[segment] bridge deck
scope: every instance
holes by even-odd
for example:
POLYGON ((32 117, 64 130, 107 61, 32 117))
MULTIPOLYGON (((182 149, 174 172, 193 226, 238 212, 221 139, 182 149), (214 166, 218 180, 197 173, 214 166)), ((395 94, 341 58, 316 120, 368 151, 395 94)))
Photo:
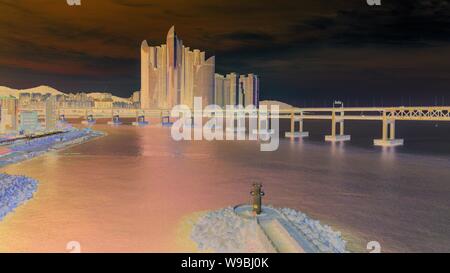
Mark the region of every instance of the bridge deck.
MULTIPOLYGON (((450 121, 450 106, 437 106, 429 107, 425 106, 405 107, 356 107, 334 108, 302 108, 282 109, 276 114, 269 106, 268 110, 272 115, 280 118, 287 119, 294 117, 297 121, 299 119, 310 120, 329 120, 333 118, 333 113, 338 120, 380 120, 387 119, 391 120, 420 121, 450 121)), ((62 109, 58 109, 59 114, 64 114, 66 118, 75 118, 86 117, 91 114, 95 118, 111 118, 115 115, 126 118, 136 118, 141 115, 150 118, 150 117, 157 118, 165 115, 169 115, 170 111, 166 109, 155 110, 133 109, 89 109, 66 108, 62 109)), ((45 116, 45 111, 41 109, 37 111, 41 117, 45 116)), ((29 109, 23 108, 19 111, 29 111, 29 109)), ((260 108, 260 114, 264 113, 260 108)))

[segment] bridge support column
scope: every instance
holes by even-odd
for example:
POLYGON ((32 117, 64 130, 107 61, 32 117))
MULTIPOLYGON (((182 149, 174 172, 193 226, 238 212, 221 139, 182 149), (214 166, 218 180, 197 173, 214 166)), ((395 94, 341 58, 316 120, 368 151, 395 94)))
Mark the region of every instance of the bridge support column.
POLYGON ((95 124, 96 122, 96 121, 93 114, 88 112, 87 110, 86 113, 85 120, 82 121, 82 124, 89 125, 95 124))
POLYGON ((161 118, 161 122, 162 126, 170 127, 174 124, 173 123, 171 120, 170 115, 164 116, 162 114, 161 118))
POLYGON ((120 116, 117 112, 117 114, 113 114, 112 119, 112 120, 108 122, 108 125, 118 125, 122 124, 121 119, 120 121, 120 116))
POLYGON ((351 140, 351 136, 349 135, 345 135, 344 132, 344 121, 343 116, 344 118, 344 112, 340 112, 340 117, 336 117, 336 111, 332 111, 332 124, 331 135, 329 135, 325 136, 325 140, 331 142, 347 141, 351 140), (337 124, 339 124, 339 134, 337 134, 337 124))
POLYGON ((383 114, 382 139, 375 139, 374 141, 374 145, 377 146, 390 147, 397 146, 401 146, 405 143, 403 139, 396 139, 395 130, 395 119, 388 119, 385 111, 383 114))
POLYGON ((136 121, 132 123, 132 125, 137 126, 145 126, 149 124, 148 120, 147 122, 145 117, 145 113, 143 110, 141 113, 137 113, 136 117, 136 121))
POLYGON ((303 113, 301 113, 300 117, 296 117, 294 113, 295 112, 291 112, 291 116, 290 118, 291 122, 291 126, 290 131, 285 133, 285 137, 288 138, 302 138, 309 137, 309 132, 304 132, 303 129, 303 119, 302 117, 303 113), (299 124, 299 129, 296 133, 295 128, 295 123, 298 122, 299 124))

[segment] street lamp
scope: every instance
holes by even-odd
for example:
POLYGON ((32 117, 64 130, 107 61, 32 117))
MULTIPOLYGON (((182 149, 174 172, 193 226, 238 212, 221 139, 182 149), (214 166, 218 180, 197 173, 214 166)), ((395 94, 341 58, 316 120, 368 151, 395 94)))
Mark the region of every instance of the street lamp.
POLYGON ((344 103, 341 101, 334 101, 333 104, 333 108, 335 108, 335 105, 341 105, 341 109, 342 108, 344 107, 344 103))

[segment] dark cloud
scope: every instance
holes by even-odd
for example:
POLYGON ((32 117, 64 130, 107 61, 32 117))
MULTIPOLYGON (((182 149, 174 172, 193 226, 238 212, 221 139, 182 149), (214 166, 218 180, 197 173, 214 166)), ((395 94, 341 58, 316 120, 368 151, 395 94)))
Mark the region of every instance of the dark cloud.
POLYGON ((155 3, 150 3, 146 0, 110 0, 114 3, 118 5, 135 8, 152 8, 157 7, 159 6, 155 3))
POLYGON ((234 32, 225 34, 218 37, 217 38, 222 40, 223 39, 242 41, 246 42, 247 41, 268 42, 269 42, 275 39, 274 38, 271 34, 260 32, 251 32, 237 31, 239 32, 234 32))
POLYGON ((369 44, 384 45, 400 45, 412 46, 417 45, 421 46, 450 41, 450 1, 444 0, 401 1, 384 1, 381 7, 362 6, 358 6, 353 9, 341 10, 330 16, 320 16, 303 21, 293 27, 293 32, 296 36, 298 41, 303 41, 303 34, 320 33, 313 41, 316 42, 353 45, 365 45, 369 44))

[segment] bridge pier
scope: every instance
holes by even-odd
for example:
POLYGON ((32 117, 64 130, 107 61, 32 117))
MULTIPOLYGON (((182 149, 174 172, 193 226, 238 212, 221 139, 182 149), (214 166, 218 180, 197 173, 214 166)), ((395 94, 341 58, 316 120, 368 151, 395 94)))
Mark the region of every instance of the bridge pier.
POLYGON ((382 139, 375 139, 374 141, 374 145, 377 146, 390 147, 397 146, 401 146, 405 143, 403 139, 396 139, 395 130, 395 119, 388 119, 386 113, 387 112, 383 112, 383 116, 382 135, 382 139))
POLYGON ((86 119, 82 121, 82 124, 89 125, 95 124, 96 122, 92 113, 86 113, 86 119))
POLYGON ((161 117, 161 122, 162 126, 169 127, 170 127, 174 124, 173 123, 170 118, 170 115, 164 116, 163 114, 161 117))
POLYGON ((122 123, 120 119, 120 115, 118 114, 114 114, 111 121, 108 122, 108 125, 121 125, 122 123))
POLYGON ((285 137, 288 138, 302 138, 309 137, 309 132, 304 132, 303 129, 303 118, 301 117, 303 114, 302 112, 300 117, 296 117, 294 113, 295 112, 291 112, 291 118, 290 116, 291 124, 290 131, 285 133, 285 137), (295 128, 295 123, 298 122, 299 124, 299 129, 296 133, 295 128))
POLYGON ((147 122, 145 118, 145 114, 143 111, 141 114, 137 114, 136 119, 136 121, 132 123, 132 125, 137 126, 145 126, 149 124, 148 120, 147 122))
POLYGON ((340 118, 336 116, 336 111, 332 111, 332 124, 331 135, 329 135, 325 136, 325 141, 334 142, 346 141, 350 141, 351 140, 351 136, 349 135, 345 135, 344 132, 344 122, 343 115, 344 117, 344 112, 340 112, 340 118), (339 122, 339 134, 337 134, 337 126, 339 122))

